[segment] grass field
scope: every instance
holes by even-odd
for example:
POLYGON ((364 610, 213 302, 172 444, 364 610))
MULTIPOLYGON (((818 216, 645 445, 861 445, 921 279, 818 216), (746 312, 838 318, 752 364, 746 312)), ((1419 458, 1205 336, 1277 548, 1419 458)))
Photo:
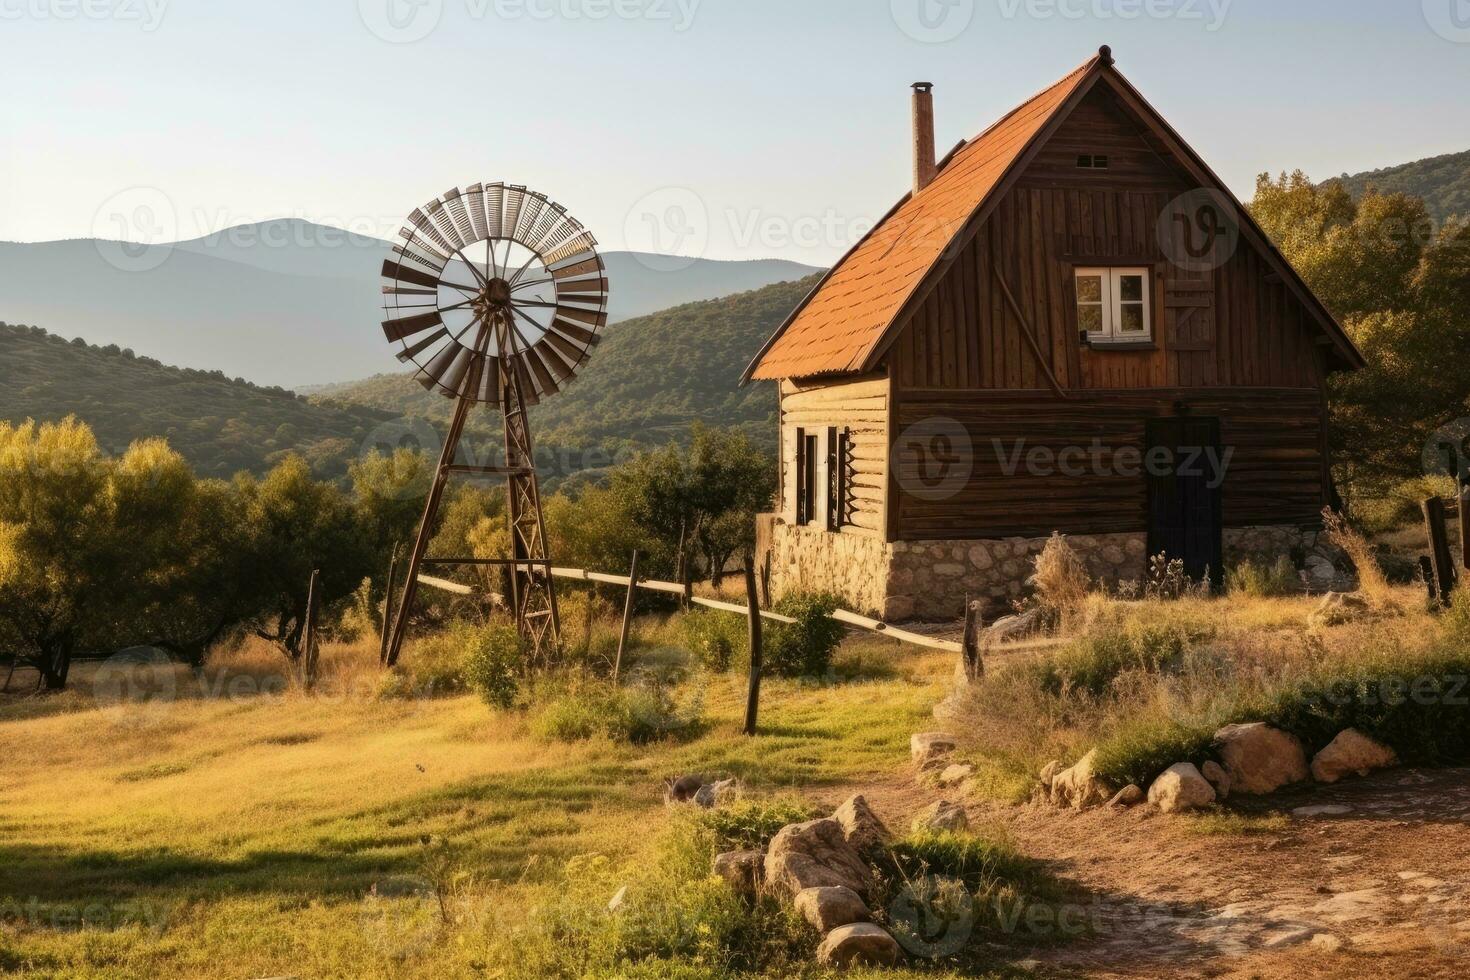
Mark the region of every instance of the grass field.
POLYGON ((564 864, 578 855, 604 855, 614 863, 637 859, 670 818, 662 799, 664 778, 692 771, 737 775, 762 794, 841 783, 892 770, 906 762, 908 734, 925 725, 952 666, 946 657, 894 655, 891 643, 869 641, 843 653, 900 664, 883 679, 827 684, 766 681, 758 739, 739 734, 745 691, 736 675, 699 675, 705 723, 687 739, 639 747, 599 741, 570 745, 538 742, 517 713, 497 714, 471 696, 386 701, 374 697, 370 649, 327 649, 323 693, 311 697, 269 682, 279 667, 262 654, 213 670, 202 682, 185 672, 173 679, 175 698, 131 705, 99 703, 86 665, 78 669, 66 696, 0 705, 0 972, 37 977, 373 977, 516 976, 505 950, 536 905, 551 901, 564 864), (447 892, 451 915, 438 915, 438 888, 447 892), (439 841, 451 842, 453 861, 447 868, 439 841))

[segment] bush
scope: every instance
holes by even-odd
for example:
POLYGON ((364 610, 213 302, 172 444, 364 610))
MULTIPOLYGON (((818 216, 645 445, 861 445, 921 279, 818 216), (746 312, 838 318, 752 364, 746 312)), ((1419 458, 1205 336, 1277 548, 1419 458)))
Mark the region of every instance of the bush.
POLYGON ((736 850, 765 849, 779 830, 788 825, 807 821, 814 818, 814 810, 797 800, 780 800, 744 799, 699 814, 696 819, 699 834, 706 839, 711 855, 736 850))
POLYGON ((1209 757, 1213 740, 1214 725, 1195 728, 1170 720, 1144 717, 1128 721, 1099 743, 1094 772, 1115 789, 1131 784, 1147 789, 1156 777, 1171 766, 1186 761, 1201 764, 1209 757))
POLYGON ((714 610, 696 608, 681 617, 681 625, 686 646, 704 667, 715 672, 725 672, 742 659, 748 658, 747 622, 740 617, 714 610))
POLYGON ((1373 548, 1359 532, 1350 526, 1342 516, 1328 508, 1323 511, 1325 533, 1328 543, 1344 551, 1352 562, 1358 575, 1360 589, 1371 602, 1379 606, 1392 605, 1392 590, 1378 562, 1373 548))
POLYGON ((1155 674, 1178 662, 1195 637, 1180 624, 1169 622, 1146 622, 1132 617, 1121 621, 1115 616, 1106 616, 1060 653, 1035 661, 1024 668, 1044 692, 1056 696, 1078 693, 1101 698, 1122 674, 1133 671, 1155 674))
POLYGON ((1091 579, 1081 559, 1060 533, 1054 533, 1035 560, 1034 582, 1038 604, 1052 616, 1063 619, 1076 611, 1083 603, 1091 585, 1091 579))
POLYGON ((462 673, 469 687, 478 693, 489 706, 505 710, 514 705, 519 689, 519 677, 524 667, 524 648, 522 639, 515 627, 508 625, 493 625, 466 636, 467 645, 463 654, 462 673))
POLYGON ((794 624, 769 623, 763 642, 764 669, 776 677, 818 677, 826 674, 830 668, 834 651, 840 644, 845 632, 843 625, 829 617, 839 605, 841 600, 830 594, 792 593, 775 604, 774 611, 796 619, 794 624))
POLYGON ((1228 592, 1253 598, 1266 598, 1291 594, 1299 591, 1300 581, 1296 568, 1288 557, 1281 555, 1273 565, 1268 566, 1249 560, 1242 562, 1227 572, 1226 587, 1228 592))
POLYGON ((573 742, 601 737, 638 744, 647 743, 679 733, 689 734, 697 729, 703 710, 697 698, 687 706, 678 704, 667 686, 650 683, 622 689, 600 681, 575 685, 552 696, 531 716, 532 733, 546 740, 573 742))

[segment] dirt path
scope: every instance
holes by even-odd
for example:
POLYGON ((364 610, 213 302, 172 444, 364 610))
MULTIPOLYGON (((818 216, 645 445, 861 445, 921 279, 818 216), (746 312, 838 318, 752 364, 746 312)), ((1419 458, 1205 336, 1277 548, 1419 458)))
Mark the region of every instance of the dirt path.
MULTIPOLYGON (((971 806, 972 819, 1006 827, 1024 852, 1047 862, 1056 875, 1085 887, 1092 901, 1060 911, 1092 935, 1032 955, 1037 964, 1088 977, 1334 978, 1470 978, 1470 769, 1428 771, 1401 770, 1331 787, 1316 787, 1259 801, 1232 801, 1238 814, 1286 817, 1286 825, 1246 834, 1205 833, 1188 818, 1166 817, 1143 808, 1075 813, 1044 806, 971 806)), ((880 813, 903 821, 936 797, 938 791, 896 781, 862 789, 880 813)))

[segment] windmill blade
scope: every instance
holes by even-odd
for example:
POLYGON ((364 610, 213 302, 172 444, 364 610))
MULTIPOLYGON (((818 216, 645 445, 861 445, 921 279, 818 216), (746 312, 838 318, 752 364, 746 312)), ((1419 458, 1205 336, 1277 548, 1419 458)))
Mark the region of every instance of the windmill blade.
POLYGON ((554 249, 549 250, 544 256, 544 261, 549 268, 554 268, 577 256, 590 257, 594 254, 595 240, 589 231, 583 229, 566 241, 554 249))
POLYGON ((528 229, 526 243, 534 252, 543 253, 549 246, 548 241, 554 231, 566 223, 566 215, 564 210, 553 202, 549 202, 533 226, 528 229))
POLYGON ((575 262, 557 269, 550 269, 551 276, 559 283, 568 280, 573 280, 596 274, 601 275, 604 271, 600 258, 595 255, 591 258, 575 262))
POLYGON ((380 288, 384 295, 408 295, 437 296, 437 289, 433 289, 408 287, 384 286, 380 288))
POLYGON ((403 282, 431 289, 437 290, 439 283, 438 278, 422 271, 402 265, 391 260, 385 260, 380 274, 386 278, 399 282, 403 282))
POLYGON ((558 285, 557 290, 558 297, 572 298, 577 302, 594 302, 605 295, 608 290, 608 282, 606 278, 597 278, 570 282, 558 285), (576 299, 580 294, 585 294, 594 298, 576 299))
POLYGON ((509 359, 511 363, 511 368, 515 373, 525 400, 528 406, 539 404, 539 396, 526 364, 524 358, 519 356, 514 356, 509 359))
POLYGON ((526 195, 522 209, 519 215, 515 232, 511 237, 517 241, 529 245, 531 241, 530 230, 546 205, 546 199, 540 195, 533 192, 526 195))
POLYGON ((578 322, 600 330, 605 325, 605 314, 599 311, 590 311, 563 305, 559 305, 557 311, 558 317, 578 322))
POLYGON ((497 239, 502 237, 503 219, 504 185, 499 183, 486 186, 484 193, 487 225, 487 237, 497 239))
POLYGON ((573 372, 580 364, 587 354, 588 347, 577 345, 560 334, 553 331, 548 331, 543 338, 543 342, 551 344, 568 361, 573 365, 573 372))
POLYGON ((464 249, 465 245, 443 200, 438 200, 427 205, 428 216, 445 239, 451 243, 453 252, 464 249))
POLYGON ((437 331, 407 347, 396 356, 400 362, 416 361, 420 354, 432 347, 442 339, 448 336, 449 330, 442 326, 437 331))
POLYGON ((441 325, 442 319, 437 310, 429 313, 386 320, 382 324, 383 330, 389 341, 395 342, 441 325))
POLYGON ((395 243, 391 250, 394 254, 425 269, 437 275, 442 272, 447 260, 443 260, 436 254, 430 251, 421 240, 415 239, 412 232, 407 229, 403 229, 407 240, 402 244, 395 243), (411 243, 415 247, 408 247, 411 243))
MULTIPOLYGON (((552 373, 556 377, 564 382, 570 379, 574 373, 572 365, 566 362, 550 344, 546 336, 536 344, 533 351, 552 373)), ((576 363, 577 359, 573 359, 572 364, 576 363)))
POLYGON ((447 257, 458 249, 443 236, 435 225, 421 209, 415 209, 409 216, 410 222, 420 236, 439 246, 445 256, 446 263, 447 257))
POLYGON ((451 217, 462 240, 467 243, 480 240, 475 233, 462 193, 459 189, 453 189, 445 193, 444 197, 451 217))
POLYGON ((543 394, 556 394, 560 389, 551 372, 537 355, 534 349, 527 349, 522 352, 521 357, 533 373, 543 394))
POLYGON ((551 328, 587 346, 592 346, 598 343, 600 339, 598 334, 578 324, 565 320, 558 316, 552 320, 551 328))
POLYGON ((501 238, 514 238, 514 232, 518 224, 521 209, 524 202, 525 190, 523 186, 513 185, 505 188, 505 192, 501 238))
POLYGON ((466 204, 470 217, 475 241, 482 241, 488 237, 488 232, 484 204, 484 189, 482 183, 476 182, 465 189, 466 204))
POLYGON ((501 400, 501 359, 486 356, 485 361, 485 367, 481 377, 481 382, 479 392, 479 401, 486 404, 499 404, 501 400))

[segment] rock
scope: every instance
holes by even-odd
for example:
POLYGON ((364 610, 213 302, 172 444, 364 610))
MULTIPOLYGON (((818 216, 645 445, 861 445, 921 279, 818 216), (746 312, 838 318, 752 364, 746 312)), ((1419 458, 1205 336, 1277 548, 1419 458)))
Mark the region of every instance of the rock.
POLYGON ((1118 793, 1109 801, 1108 806, 1124 808, 1135 806, 1146 799, 1145 793, 1139 786, 1130 784, 1118 793))
POLYGON ((1398 757, 1394 751, 1354 729, 1347 729, 1336 736, 1330 744, 1317 753, 1311 764, 1311 773, 1318 782, 1334 783, 1351 774, 1366 776, 1373 771, 1398 765, 1398 757))
POLYGON ((1309 616, 1307 622, 1308 628, 1317 629, 1338 625, 1361 618, 1371 612, 1371 606, 1367 599, 1357 593, 1347 593, 1329 592, 1309 616))
POLYGON ((1231 789, 1231 782, 1229 774, 1215 760, 1209 760, 1201 768, 1201 773, 1210 783, 1215 791, 1217 800, 1222 801, 1228 799, 1231 789))
POLYGON ((871 913, 861 897, 849 888, 841 886, 807 888, 796 894, 793 905, 796 911, 820 933, 825 935, 835 929, 855 923, 871 921, 871 913))
POLYGON ((867 803, 863 796, 856 795, 844 802, 834 813, 832 818, 841 826, 846 841, 861 853, 868 853, 885 849, 891 839, 891 832, 867 803))
POLYGON ((1042 770, 1039 776, 1039 780, 1043 788, 1049 793, 1052 787, 1053 780, 1057 774, 1063 770, 1063 766, 1059 760, 1053 760, 1046 765, 1042 770))
POLYGON ((1308 779, 1309 774, 1305 751, 1300 741, 1293 736, 1263 723, 1229 725, 1216 732, 1214 737, 1225 769, 1230 777, 1232 792, 1263 796, 1282 787, 1308 779))
POLYGON ((742 895, 753 896, 758 892, 764 877, 765 852, 760 850, 744 850, 719 854, 715 857, 713 867, 714 873, 728 882, 742 895))
POLYGON ((1316 589, 1331 589, 1338 576, 1337 570, 1333 562, 1324 556, 1314 553, 1306 556, 1304 564, 1309 582, 1316 589))
POLYGON ((953 736, 946 733, 933 732, 931 733, 916 733, 911 736, 911 756, 913 763, 921 768, 927 768, 943 762, 946 757, 955 750, 957 744, 953 736))
POLYGON ((886 597, 883 612, 883 619, 888 623, 902 622, 912 618, 915 612, 915 602, 913 596, 899 595, 886 597))
POLYGON ((1340 804, 1328 804, 1322 805, 1306 806, 1295 808, 1292 812, 1295 817, 1308 818, 1328 816, 1343 816, 1353 813, 1352 807, 1340 804))
POLYGON ((609 912, 617 912, 625 903, 628 890, 628 886, 624 885, 617 890, 610 900, 607 907, 609 912))
POLYGON ((945 831, 956 832, 968 829, 968 814, 963 806, 943 801, 939 801, 926 809, 913 821, 912 828, 916 831, 945 831))
POLYGON ((733 778, 705 784, 694 795, 693 802, 699 806, 708 809, 731 802, 739 796, 742 788, 739 780, 733 778))
POLYGON ((974 774, 974 767, 970 765, 954 764, 949 766, 939 775, 938 780, 939 785, 944 788, 949 788, 957 786, 969 779, 974 774))
POLYGON ((764 869, 766 882, 793 896, 806 888, 844 886, 863 896, 870 892, 874 873, 856 848, 847 841, 842 825, 834 819, 821 819, 788 826, 779 831, 770 844, 765 858, 764 869))
POLYGON ((1179 763, 1167 770, 1156 779, 1148 791, 1148 800, 1166 814, 1201 808, 1216 801, 1216 792, 1210 783, 1192 763, 1179 763))
POLYGON ((686 775, 666 782, 665 803, 679 803, 691 801, 704 784, 704 777, 695 775, 686 775))
POLYGON ((899 946, 891 935, 881 928, 870 923, 858 923, 841 927, 828 934, 818 948, 816 955, 818 965, 842 967, 858 965, 875 966, 892 966, 896 964, 899 956, 899 946))
POLYGON ((1020 614, 1001 618, 984 631, 983 636, 986 643, 992 645, 1015 641, 1035 633, 1040 629, 1043 622, 1043 614, 1041 609, 1032 609, 1020 614))
POLYGON ((1104 804, 1112 797, 1113 792, 1094 772, 1097 750, 1093 749, 1073 766, 1056 774, 1050 783, 1050 798, 1053 805, 1066 806, 1079 810, 1104 804))

